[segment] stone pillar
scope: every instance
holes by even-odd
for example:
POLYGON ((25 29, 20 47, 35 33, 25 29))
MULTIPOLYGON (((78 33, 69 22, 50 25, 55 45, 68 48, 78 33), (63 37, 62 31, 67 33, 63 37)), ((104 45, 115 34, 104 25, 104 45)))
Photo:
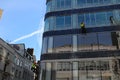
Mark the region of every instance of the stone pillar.
POLYGON ((44 80, 51 80, 51 63, 46 63, 46 79, 44 80))
POLYGON ((79 78, 78 72, 79 74, 78 67, 78 62, 73 62, 73 70, 72 74, 73 78, 72 80, 78 80, 79 78))
POLYGON ((73 52, 77 51, 77 35, 73 35, 73 52))

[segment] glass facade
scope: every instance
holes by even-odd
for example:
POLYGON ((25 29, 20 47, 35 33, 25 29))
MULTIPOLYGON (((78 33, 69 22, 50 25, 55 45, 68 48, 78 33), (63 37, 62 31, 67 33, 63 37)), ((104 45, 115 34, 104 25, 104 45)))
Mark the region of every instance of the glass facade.
POLYGON ((43 34, 43 41, 41 65, 41 80, 115 80, 114 77, 115 66, 114 66, 113 62, 115 62, 115 59, 111 58, 112 54, 115 51, 119 51, 120 47, 120 33, 117 29, 112 27, 119 27, 115 24, 112 24, 110 18, 112 16, 116 17, 114 18, 119 18, 120 16, 120 10, 115 7, 120 6, 120 0, 48 0, 46 4, 47 6, 47 12, 45 16, 45 30, 43 34), (81 33, 81 27, 80 25, 83 21, 84 25, 85 23, 86 33, 81 33))
POLYGON ((120 48, 118 42, 119 44, 119 39, 116 38, 118 37, 116 37, 118 33, 116 32, 100 32, 96 33, 91 33, 85 34, 69 35, 63 35, 59 36, 47 37, 43 38, 43 45, 44 43, 42 51, 43 55, 45 53, 52 53, 50 52, 58 53, 69 52, 84 51, 94 51, 109 50, 116 50, 120 48), (118 44, 115 44, 116 43, 118 44), (75 50, 76 49, 78 50, 75 50))
POLYGON ((116 4, 120 4, 120 0, 54 0, 56 1, 52 0, 48 2, 47 3, 47 10, 46 8, 47 12, 57 11, 60 10, 64 10, 78 8, 92 7, 101 6, 112 5, 116 4))
POLYGON ((85 23, 86 28, 95 27, 110 26, 112 26, 110 20, 110 16, 113 16, 114 11, 109 11, 105 12, 96 12, 92 13, 80 14, 76 14, 68 15, 60 16, 50 17, 45 20, 45 31, 58 30, 64 30, 67 29, 65 30, 70 29, 80 28, 80 23, 83 22, 85 23), (75 27, 74 24, 77 24, 75 27), (76 21, 78 22, 75 22, 76 21))

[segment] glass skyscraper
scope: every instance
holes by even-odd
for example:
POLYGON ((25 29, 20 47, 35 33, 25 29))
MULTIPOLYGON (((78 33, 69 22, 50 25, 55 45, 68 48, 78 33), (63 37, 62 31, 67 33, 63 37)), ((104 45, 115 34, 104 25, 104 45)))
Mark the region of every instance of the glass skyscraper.
POLYGON ((119 57, 120 59, 120 25, 115 21, 119 22, 120 20, 120 0, 46 0, 47 10, 46 8, 45 23, 45 29, 43 35, 43 44, 41 58, 41 77, 40 75, 41 80, 120 80, 119 75, 120 67, 119 63, 120 63, 119 57), (86 33, 82 33, 81 26, 80 26, 83 21, 84 25, 85 23, 86 33), (111 21, 110 17, 114 17, 114 23, 116 23, 117 24, 112 24, 111 21))

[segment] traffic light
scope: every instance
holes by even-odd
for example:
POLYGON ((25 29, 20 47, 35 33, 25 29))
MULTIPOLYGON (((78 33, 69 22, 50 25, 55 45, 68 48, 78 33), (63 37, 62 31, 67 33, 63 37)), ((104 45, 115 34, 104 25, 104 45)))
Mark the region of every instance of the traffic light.
POLYGON ((81 22, 80 27, 81 27, 81 31, 82 33, 86 33, 86 30, 84 22, 81 22))

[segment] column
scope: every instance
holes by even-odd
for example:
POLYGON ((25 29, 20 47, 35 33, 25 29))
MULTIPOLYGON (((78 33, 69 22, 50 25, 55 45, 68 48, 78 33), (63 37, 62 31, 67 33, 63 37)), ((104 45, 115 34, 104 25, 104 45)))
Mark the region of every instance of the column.
POLYGON ((73 21, 72 19, 72 26, 73 28, 77 28, 78 26, 77 27, 78 23, 77 18, 77 14, 73 14, 72 17, 73 21), (77 25, 76 23, 77 21, 77 25))
POLYGON ((73 70, 72 77, 73 75, 73 80, 78 80, 79 79, 78 76, 79 71, 78 70, 78 62, 73 62, 73 70))
POLYGON ((73 35, 73 52, 76 52, 77 50, 77 35, 73 35))
POLYGON ((56 80, 56 74, 57 66, 56 62, 53 62, 52 65, 52 70, 51 74, 52 78, 50 79, 55 80, 56 80))
POLYGON ((72 8, 75 8, 76 6, 76 0, 71 0, 72 8))
POLYGON ((44 80, 51 80, 51 63, 46 63, 46 79, 44 80))

